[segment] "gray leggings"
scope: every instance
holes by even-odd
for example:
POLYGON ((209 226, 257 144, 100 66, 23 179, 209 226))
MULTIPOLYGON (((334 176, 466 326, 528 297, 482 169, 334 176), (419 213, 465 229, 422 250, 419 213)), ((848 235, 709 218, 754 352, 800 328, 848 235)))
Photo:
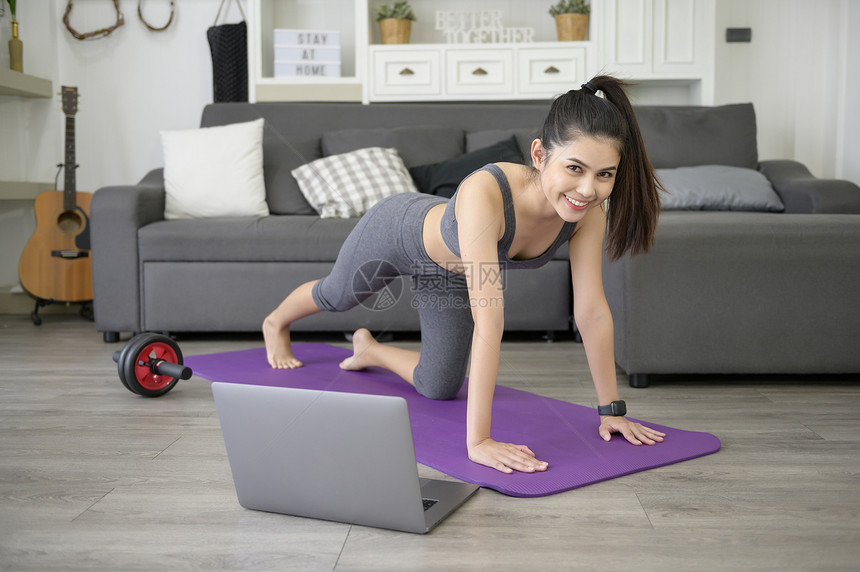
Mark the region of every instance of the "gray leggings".
POLYGON ((320 309, 330 311, 346 311, 361 303, 376 292, 385 291, 387 285, 398 276, 411 275, 414 296, 413 305, 419 312, 421 332, 421 349, 419 362, 413 373, 414 384, 418 392, 428 398, 440 400, 454 399, 464 382, 472 338, 473 324, 465 277, 442 269, 429 258, 423 244, 422 230, 425 217, 430 208, 445 201, 436 196, 417 193, 405 193, 388 197, 374 205, 359 221, 342 246, 331 273, 314 284, 312 291, 314 301, 320 309))

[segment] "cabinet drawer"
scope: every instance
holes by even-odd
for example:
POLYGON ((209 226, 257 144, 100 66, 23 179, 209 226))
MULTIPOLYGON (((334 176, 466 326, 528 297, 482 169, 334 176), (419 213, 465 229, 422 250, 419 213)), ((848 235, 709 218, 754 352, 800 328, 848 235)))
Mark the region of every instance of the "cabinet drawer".
POLYGON ((446 52, 446 94, 480 94, 492 96, 513 93, 513 75, 512 70, 513 54, 512 50, 450 50, 446 52))
POLYGON ((372 57, 373 68, 371 72, 373 95, 379 96, 402 95, 437 95, 441 93, 440 68, 440 56, 438 50, 406 50, 374 51, 372 57))
POLYGON ((521 48, 518 53, 518 92, 523 93, 562 93, 578 87, 588 79, 586 75, 586 49, 581 47, 570 48, 521 48))

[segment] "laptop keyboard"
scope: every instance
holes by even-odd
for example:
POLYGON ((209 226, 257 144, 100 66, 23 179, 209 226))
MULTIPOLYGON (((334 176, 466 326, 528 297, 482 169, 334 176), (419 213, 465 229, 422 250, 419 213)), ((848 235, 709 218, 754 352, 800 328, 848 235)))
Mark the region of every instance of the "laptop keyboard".
POLYGON ((437 503, 439 502, 437 501, 439 500, 423 498, 425 499, 422 499, 423 503, 423 510, 426 511, 437 503))

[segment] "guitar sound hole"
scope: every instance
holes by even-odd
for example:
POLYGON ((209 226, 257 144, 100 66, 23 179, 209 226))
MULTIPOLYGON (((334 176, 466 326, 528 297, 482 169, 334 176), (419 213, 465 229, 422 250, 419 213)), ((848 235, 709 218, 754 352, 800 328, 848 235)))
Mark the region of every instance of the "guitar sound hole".
POLYGON ((61 231, 67 234, 76 234, 82 228, 83 222, 79 214, 73 211, 64 211, 59 216, 57 220, 57 224, 61 231))

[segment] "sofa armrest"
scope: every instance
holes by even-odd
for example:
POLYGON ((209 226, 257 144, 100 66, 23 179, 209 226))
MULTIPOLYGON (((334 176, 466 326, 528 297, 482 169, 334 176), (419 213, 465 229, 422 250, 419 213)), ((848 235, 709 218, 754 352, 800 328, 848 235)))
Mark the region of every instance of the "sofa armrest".
POLYGON ((97 330, 103 332, 140 332, 140 292, 138 246, 138 229, 150 223, 163 219, 165 192, 160 173, 152 172, 137 185, 105 187, 100 189, 94 194, 90 207, 90 227, 92 246, 92 261, 95 321, 97 330))
POLYGON ((850 181, 831 179, 818 179, 801 163, 789 160, 760 161, 759 169, 768 179, 784 203, 786 213, 831 213, 856 214, 860 213, 860 187, 850 181))

